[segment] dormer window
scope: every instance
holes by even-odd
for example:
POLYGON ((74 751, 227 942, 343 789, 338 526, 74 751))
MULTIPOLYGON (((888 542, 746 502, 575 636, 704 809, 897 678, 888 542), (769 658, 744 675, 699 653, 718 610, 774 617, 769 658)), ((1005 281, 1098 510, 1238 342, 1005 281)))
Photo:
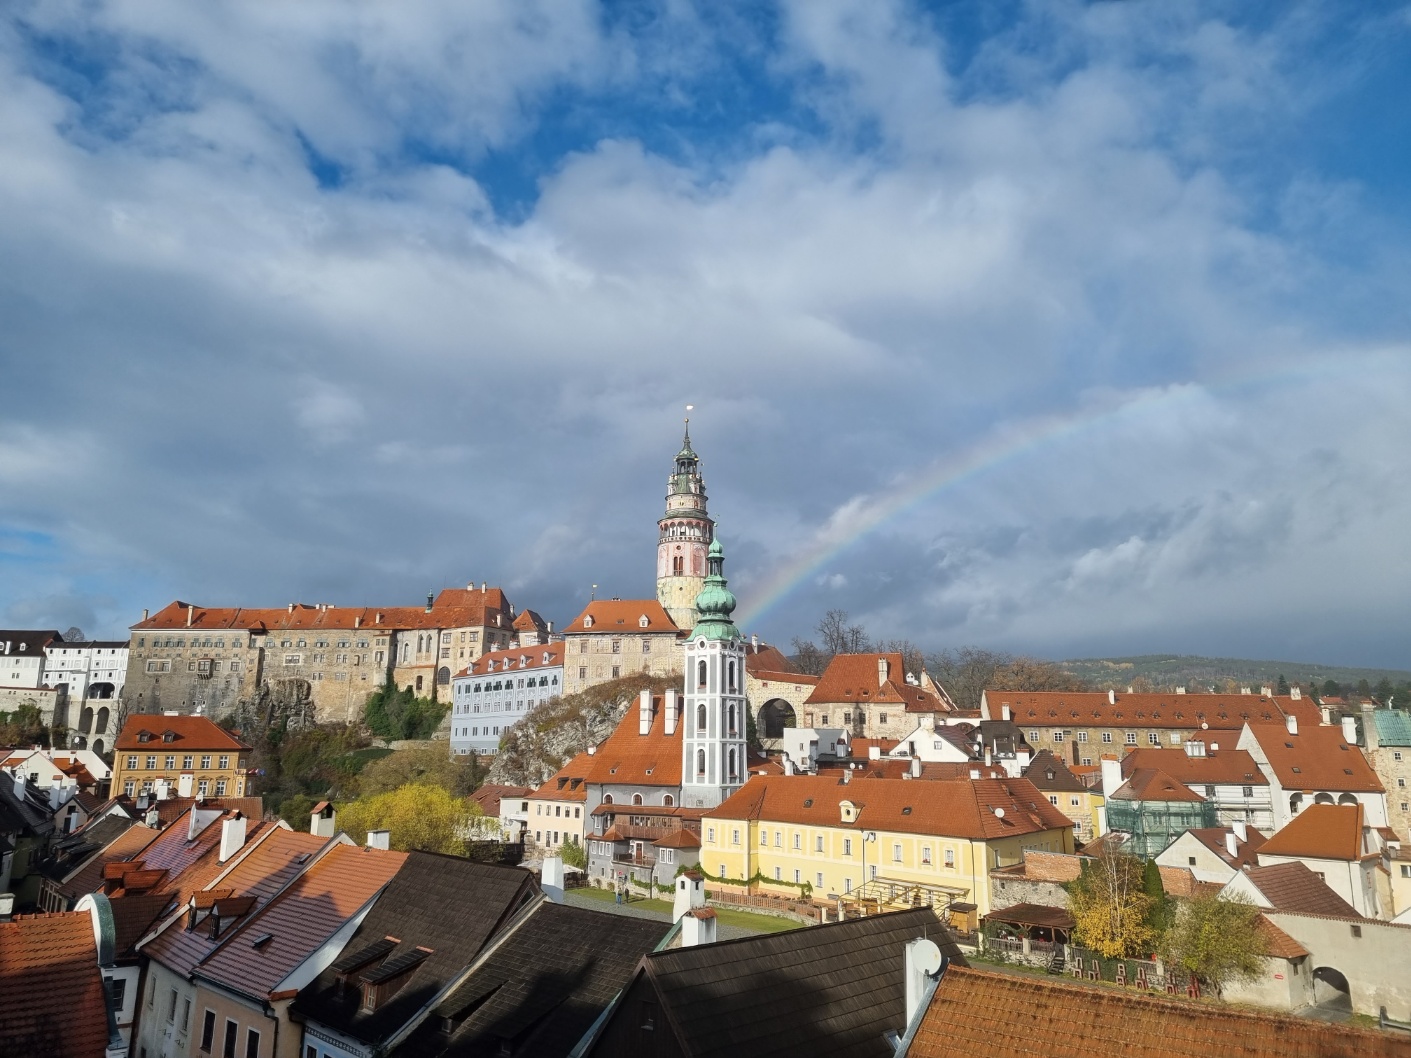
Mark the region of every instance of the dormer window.
POLYGON ((841 819, 842 823, 851 823, 856 821, 858 807, 851 801, 845 800, 839 803, 841 819))
POLYGON ((639 617, 639 627, 644 628, 648 628, 650 623, 648 617, 644 614, 639 617))
POLYGON ((165 743, 169 743, 173 742, 175 738, 175 732, 168 730, 162 734, 162 741, 165 743))
POLYGON ((593 626, 594 622, 592 615, 585 615, 583 622, 583 627, 590 628, 593 626))
POLYGON ((145 730, 138 732, 138 741, 141 743, 145 743, 151 741, 151 733, 145 730))

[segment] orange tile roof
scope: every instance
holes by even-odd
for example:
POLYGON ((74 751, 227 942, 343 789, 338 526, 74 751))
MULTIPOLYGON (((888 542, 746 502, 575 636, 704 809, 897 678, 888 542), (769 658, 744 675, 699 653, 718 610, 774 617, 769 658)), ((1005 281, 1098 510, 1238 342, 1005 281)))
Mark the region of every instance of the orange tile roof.
POLYGON ((678 626, 674 623, 658 600, 611 600, 593 600, 564 630, 564 634, 605 634, 613 632, 628 633, 679 633, 678 626), (640 624, 644 615, 647 620, 645 628, 640 624))
POLYGON ((1112 795, 1113 799, 1173 802, 1204 802, 1205 798, 1191 791, 1188 787, 1157 768, 1138 768, 1112 795))
POLYGON ((1274 910, 1342 918, 1361 918, 1354 908, 1328 886, 1326 882, 1301 861, 1291 861, 1267 866, 1244 868, 1243 875, 1270 903, 1274 910))
POLYGON ((195 973, 255 999, 265 1000, 284 977, 321 945, 391 880, 406 858, 406 853, 342 845, 334 848, 257 914, 246 919, 223 945, 197 967, 195 973), (256 947, 247 940, 269 933, 272 939, 256 947))
POLYGON ((525 609, 517 616, 512 624, 512 628, 517 631, 531 631, 546 632, 548 627, 546 621, 537 613, 530 609, 525 609))
POLYGON ((147 827, 141 823, 135 823, 85 863, 70 877, 60 885, 60 890, 67 898, 75 900, 84 895, 98 891, 102 887, 105 871, 110 865, 135 858, 143 848, 160 835, 161 831, 147 827))
POLYGON ((1309 1019, 1251 1013, 1227 1007, 1116 989, 1055 982, 1029 975, 1015 976, 951 965, 946 969, 908 1052, 909 1058, 1086 1058, 1094 1054, 1115 1054, 1138 1058, 1407 1058, 1407 1039, 1388 1032, 1374 1032, 1309 1019))
POLYGON ((830 775, 755 776, 706 817, 729 819, 751 819, 862 830, 882 830, 983 840, 1072 828, 1073 824, 1026 779, 986 779, 962 782, 922 782, 899 779, 859 779, 846 783, 830 775), (846 800, 859 807, 852 823, 841 822, 840 803, 846 800))
POLYGON ((91 916, 87 911, 19 916, 0 925, 0 1053, 16 1056, 62 1055, 66 1058, 104 1058, 109 1039, 106 1001, 91 916))
POLYGON ((798 687, 809 686, 816 686, 821 677, 796 672, 758 669, 747 673, 752 677, 760 681, 766 686, 773 683, 786 684, 798 687))
POLYGON ((614 732, 596 748, 587 778, 589 782, 606 785, 625 784, 652 786, 680 787, 682 779, 682 735, 684 720, 678 720, 676 732, 669 736, 665 733, 665 699, 658 695, 652 699, 653 713, 648 735, 639 735, 639 706, 636 700, 632 702, 614 732))
POLYGON ((702 843, 699 835, 684 829, 680 829, 654 841, 653 844, 660 848, 700 848, 702 843))
POLYGON ((1355 805, 1314 804, 1304 809, 1265 842, 1259 851, 1261 856, 1267 855, 1355 861, 1363 857, 1364 808, 1360 803, 1355 805))
POLYGON ((500 803, 503 798, 521 799, 534 792, 531 787, 516 786, 486 783, 470 795, 471 799, 477 803, 487 817, 498 817, 500 810, 500 803))
POLYGON ((116 750, 156 753, 165 745, 178 746, 185 752, 208 750, 242 752, 249 752, 251 748, 207 717, 194 715, 173 715, 136 713, 128 717, 115 745, 116 750), (172 742, 164 742, 165 732, 171 732, 174 736, 172 742), (140 736, 145 731, 150 739, 145 742, 140 741, 140 736))
POLYGON ((1058 725, 1163 728, 1199 728, 1204 721, 1213 730, 1239 730, 1245 722, 1283 722, 1286 715, 1292 712, 1303 726, 1315 726, 1321 722, 1321 711, 1312 700, 1250 695, 1149 693, 1115 693, 1111 704, 1107 692, 1033 692, 986 689, 985 702, 992 718, 999 719, 1003 705, 1010 705, 1012 721, 1023 726, 1054 726, 1058 725))
POLYGON ((1344 741, 1340 726, 1305 727, 1300 724, 1299 734, 1290 734, 1283 725, 1251 724, 1250 729, 1280 783, 1286 790, 1309 792, 1384 792, 1384 787, 1358 747, 1344 741))
POLYGON ((592 768, 594 757, 585 751, 572 758, 530 794, 532 799, 577 802, 584 802, 586 798, 586 779, 592 768))
POLYGON ((1157 768, 1174 778, 1189 785, 1213 784, 1267 786, 1268 781, 1254 759, 1247 751, 1235 749, 1232 745, 1204 756, 1191 756, 1182 748, 1138 748, 1131 751, 1122 759, 1122 773, 1127 776, 1136 768, 1157 768))
POLYGON ((746 651, 746 673, 751 676, 758 676, 764 671, 784 676, 804 674, 797 672, 797 667, 791 660, 774 646, 766 644, 762 644, 757 647, 749 647, 746 651))
POLYGON ((1264 943, 1265 951, 1268 956, 1290 960, 1310 955, 1304 947, 1274 924, 1265 915, 1259 915, 1256 921, 1257 930, 1264 943))
POLYGON ((900 704, 909 712, 949 712, 949 708, 939 698, 917 686, 906 683, 904 663, 900 652, 835 655, 804 704, 810 705, 900 704), (887 674, 885 679, 880 678, 879 662, 886 662, 887 674))
POLYGON ((429 628, 488 627, 496 624, 495 615, 499 614, 499 627, 510 628, 508 606, 500 589, 491 589, 486 592, 447 589, 442 591, 429 611, 422 607, 339 607, 299 603, 281 608, 203 607, 177 600, 130 628, 135 632, 153 630, 192 631, 233 629, 258 634, 277 631, 314 630, 371 632, 429 628))
POLYGON ((1193 873, 1188 867, 1174 867, 1159 865, 1158 869, 1164 892, 1170 896, 1186 899, 1192 898, 1197 892, 1196 887, 1197 883, 1193 873))
POLYGON ((458 673, 458 677, 489 675, 493 672, 526 670, 562 666, 566 647, 563 642, 510 648, 488 652, 458 673))
POLYGON ((1236 857, 1230 857, 1226 842, 1226 835, 1235 833, 1231 828, 1223 827, 1213 828, 1193 828, 1189 832, 1193 837, 1231 866, 1240 869, 1245 866, 1257 863, 1257 853, 1267 840, 1263 834, 1251 827, 1246 827, 1246 841, 1236 841, 1236 857))

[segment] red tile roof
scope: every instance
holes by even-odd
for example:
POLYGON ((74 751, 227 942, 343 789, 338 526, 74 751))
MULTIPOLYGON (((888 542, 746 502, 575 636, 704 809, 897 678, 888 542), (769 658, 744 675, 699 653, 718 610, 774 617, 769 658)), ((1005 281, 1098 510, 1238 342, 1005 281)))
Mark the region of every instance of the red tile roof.
POLYGON ((1261 847, 1260 855, 1299 857, 1336 860, 1360 860, 1363 854, 1363 808, 1360 803, 1355 805, 1337 805, 1317 804, 1306 807, 1280 830, 1274 833, 1261 847))
POLYGON ((139 714, 128 716, 115 745, 118 751, 158 752, 163 745, 176 745, 186 752, 206 750, 240 752, 248 752, 251 748, 207 717, 194 715, 139 714), (170 744, 163 741, 166 732, 173 733, 173 740, 170 744), (144 742, 139 739, 144 731, 150 739, 144 742))
POLYGON ((699 835, 686 829, 680 829, 654 841, 654 845, 660 848, 700 848, 702 843, 699 835))
POLYGON ((105 990, 99 967, 92 918, 86 911, 54 914, 26 915, 0 925, 0 1054, 16 1056, 63 1056, 67 1058, 103 1058, 109 1039, 105 990))
POLYGON ((223 945, 199 966, 195 973, 253 998, 265 1000, 282 979, 320 946, 391 880, 406 858, 406 853, 342 845, 334 848, 261 911, 244 921, 223 945), (272 939, 255 948, 248 940, 269 933, 272 939))
POLYGON ((1191 756, 1182 748, 1140 748, 1130 751, 1121 761, 1123 775, 1130 775, 1135 768, 1157 768, 1183 783, 1190 785, 1237 785, 1268 786, 1268 781, 1254 759, 1247 751, 1236 749, 1231 744, 1205 756, 1191 756))
POLYGON ((493 672, 515 671, 562 666, 564 659, 565 643, 557 643, 509 648, 488 652, 458 673, 459 677, 488 675, 493 672))
POLYGON ((1242 875, 1271 903, 1273 910, 1344 918, 1360 918, 1355 909, 1336 893, 1314 872, 1299 860, 1266 866, 1246 868, 1242 875))
POLYGON ((485 816, 497 818, 500 812, 500 803, 503 798, 522 799, 534 792, 531 787, 494 784, 483 784, 469 796, 479 805, 485 816))
POLYGON ((500 627, 510 628, 509 607, 500 589, 478 590, 444 589, 436 599, 430 612, 423 607, 343 607, 303 604, 280 608, 202 607, 180 601, 174 601, 147 619, 131 626, 132 631, 159 630, 241 630, 256 634, 283 630, 382 631, 428 628, 486 627, 495 625, 495 615, 500 614, 500 627))
MULTIPOLYGON (((772 673, 784 677, 804 674, 797 672, 797 666, 785 655, 775 647, 767 644, 762 644, 757 647, 749 647, 746 651, 746 671, 748 675, 759 677, 764 672, 772 673)), ((805 677, 809 680, 816 680, 816 677, 805 677)))
POLYGON ((657 599, 644 600, 594 600, 563 630, 566 635, 572 634, 645 633, 680 632, 657 599), (644 616, 648 622, 644 627, 640 622, 644 616))
POLYGON ((900 704, 909 712, 949 712, 948 708, 940 699, 919 687, 906 683, 904 663, 900 652, 836 654, 804 704, 811 705, 900 704), (886 663, 886 676, 882 679, 880 663, 886 663))
POLYGON ((1056 725, 1161 728, 1200 728, 1203 722, 1212 730, 1240 730, 1245 722, 1273 722, 1281 724, 1288 713, 1296 714, 1300 725, 1315 726, 1321 722, 1321 712, 1313 700, 1249 695, 1149 693, 1114 693, 1115 702, 1109 702, 1108 692, 1033 692, 986 689, 984 698, 990 718, 999 719, 1003 705, 1010 705, 1012 721, 1023 726, 1052 726, 1056 725))
POLYGON ((1306 727, 1300 724, 1299 734, 1290 734, 1283 725, 1251 724, 1250 729, 1280 783, 1286 790, 1309 792, 1384 792, 1384 787, 1358 747, 1344 741, 1340 726, 1306 727))
POLYGON ((586 798, 586 780, 593 766, 594 756, 585 751, 568 760, 557 772, 542 783, 530 795, 533 799, 576 802, 584 802, 586 798))
POLYGON ((1256 921, 1257 929, 1264 943, 1266 954, 1270 956, 1289 960, 1307 956, 1311 954, 1299 943, 1261 914, 1256 921))
POLYGON ((1308 1019, 1248 1013, 1227 1007, 1108 988, 1054 982, 1030 975, 1016 976, 952 966, 947 967, 908 1051, 909 1058, 1086 1058, 1099 1053, 1139 1058, 1405 1058, 1408 1046, 1405 1037, 1308 1019))
POLYGON ((110 865, 135 858, 144 847, 160 835, 161 831, 136 822, 86 862, 60 885, 60 891, 71 900, 97 891, 102 887, 105 869, 110 865))
POLYGON ((924 782, 895 779, 857 779, 845 784, 833 776, 755 776, 706 817, 729 819, 753 819, 862 830, 873 829, 984 840, 1072 828, 1073 824, 1026 779, 924 782), (858 807, 853 822, 843 823, 839 805, 846 800, 858 807))
POLYGON ((1141 768, 1134 771, 1128 779, 1112 795, 1113 799, 1173 802, 1203 802, 1205 798, 1193 792, 1186 786, 1159 769, 1153 768, 1141 768))
POLYGON ((1226 843, 1226 835, 1234 833, 1231 828, 1217 827, 1215 828, 1194 828, 1188 832, 1214 853, 1231 866, 1240 869, 1248 865, 1257 864, 1257 854, 1267 840, 1263 834, 1251 827, 1246 828, 1246 841, 1236 841, 1237 856, 1231 858, 1226 843))
POLYGON ((632 702, 614 732, 596 748, 587 778, 589 782, 603 784, 628 784, 650 786, 680 787, 682 778, 682 732, 685 720, 679 720, 674 735, 665 734, 665 698, 653 697, 653 714, 648 735, 639 734, 639 706, 636 700, 632 702))
POLYGON ((530 609, 524 609, 515 619, 512 626, 515 631, 531 631, 546 632, 548 628, 547 623, 538 613, 530 609))

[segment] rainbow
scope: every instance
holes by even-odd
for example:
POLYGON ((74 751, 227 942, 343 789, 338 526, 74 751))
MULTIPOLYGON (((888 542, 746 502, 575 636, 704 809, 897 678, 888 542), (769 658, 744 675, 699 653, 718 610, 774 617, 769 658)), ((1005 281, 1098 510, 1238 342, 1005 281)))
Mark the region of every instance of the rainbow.
POLYGON ((1043 416, 1017 423, 1007 422, 996 428, 985 439, 935 463, 893 491, 857 495, 838 509, 789 562, 771 571, 761 582, 745 586, 737 624, 756 625, 803 583, 820 573, 830 562, 881 525, 924 504, 943 491, 1045 447, 1149 413, 1159 407, 1199 401, 1217 392, 1242 388, 1246 383, 1347 372, 1350 360, 1361 360, 1360 370, 1366 371, 1365 358, 1349 357, 1341 363, 1319 363, 1227 380, 1219 385, 1180 383, 1151 388, 1107 407, 1087 408, 1067 414, 1043 416))

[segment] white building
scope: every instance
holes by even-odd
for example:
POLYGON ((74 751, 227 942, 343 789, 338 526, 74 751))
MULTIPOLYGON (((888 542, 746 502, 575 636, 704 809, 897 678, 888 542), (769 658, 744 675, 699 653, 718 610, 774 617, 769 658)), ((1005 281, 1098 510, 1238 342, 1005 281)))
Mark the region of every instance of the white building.
POLYGON ((53 688, 66 683, 71 702, 81 699, 107 700, 120 698, 125 680, 128 658, 128 641, 112 641, 66 642, 57 640, 47 645, 45 685, 53 688))
POLYGON ((498 752, 500 735, 529 711, 563 693, 564 644, 560 642, 511 648, 487 653, 452 679, 451 755, 475 753, 492 754, 498 752))
POLYGON ((53 685, 46 683, 47 661, 46 649, 52 644, 63 642, 58 631, 46 630, 0 630, 0 687, 34 689, 53 685))

